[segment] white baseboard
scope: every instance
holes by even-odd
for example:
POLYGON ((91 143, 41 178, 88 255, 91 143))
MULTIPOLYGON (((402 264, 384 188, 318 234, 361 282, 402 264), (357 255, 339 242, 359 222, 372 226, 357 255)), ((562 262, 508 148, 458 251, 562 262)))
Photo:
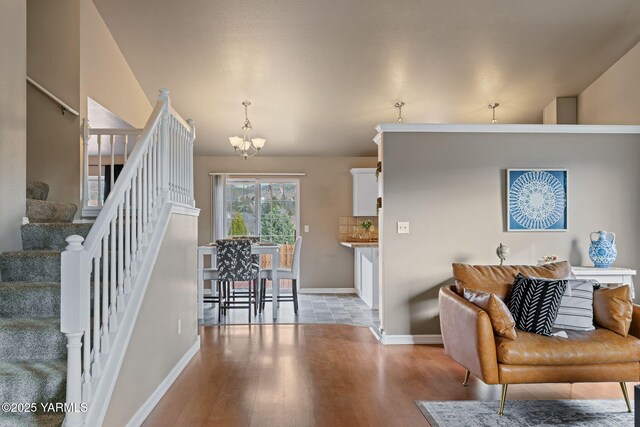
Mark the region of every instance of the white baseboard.
POLYGON ((160 384, 144 403, 136 412, 127 424, 126 427, 139 427, 145 420, 176 379, 200 348, 200 335, 192 346, 183 356, 160 384))
POLYGON ((381 343, 385 345, 393 345, 416 344, 424 344, 437 345, 443 343, 441 335, 437 334, 413 335, 389 335, 383 334, 381 339, 381 343))
POLYGON ((378 332, 375 328, 371 327, 369 327, 370 332, 371 332, 376 339, 376 340, 380 342, 381 340, 381 338, 378 332))
POLYGON ((356 294, 356 288, 301 288, 298 293, 309 294, 356 294))

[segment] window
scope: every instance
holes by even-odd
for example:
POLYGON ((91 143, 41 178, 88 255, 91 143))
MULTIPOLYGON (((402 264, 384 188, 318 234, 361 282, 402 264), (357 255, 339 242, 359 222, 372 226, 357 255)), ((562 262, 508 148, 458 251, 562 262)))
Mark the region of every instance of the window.
POLYGON ((299 181, 289 179, 264 179, 260 178, 240 179, 228 178, 226 182, 225 191, 225 228, 227 236, 256 236, 262 241, 290 245, 294 243, 299 225, 299 181))

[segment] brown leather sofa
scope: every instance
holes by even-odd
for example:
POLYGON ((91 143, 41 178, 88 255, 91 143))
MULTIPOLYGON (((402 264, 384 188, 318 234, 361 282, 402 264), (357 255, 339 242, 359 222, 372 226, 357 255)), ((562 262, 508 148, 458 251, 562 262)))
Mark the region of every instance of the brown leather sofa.
POLYGON ((461 264, 453 264, 455 285, 440 288, 439 303, 442 336, 446 354, 467 369, 463 385, 467 385, 468 377, 472 374, 487 384, 502 384, 502 391, 499 414, 503 412, 508 384, 541 383, 607 382, 619 382, 629 411, 631 411, 625 381, 640 381, 640 306, 634 304, 630 333, 625 337, 607 329, 598 327, 592 331, 567 331, 569 338, 549 337, 518 330, 515 340, 495 336, 487 313, 461 296, 465 287, 484 292, 494 293, 505 299, 518 272, 531 276, 563 279, 569 276, 570 270, 568 263, 556 263, 549 266, 472 266, 461 264))

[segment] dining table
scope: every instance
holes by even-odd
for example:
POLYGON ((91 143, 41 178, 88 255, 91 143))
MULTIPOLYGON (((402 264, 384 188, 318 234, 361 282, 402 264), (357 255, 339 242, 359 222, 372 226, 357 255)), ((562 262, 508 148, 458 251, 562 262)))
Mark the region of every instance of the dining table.
MULTIPOLYGON (((273 321, 277 320, 278 310, 279 283, 278 272, 280 257, 280 247, 278 244, 262 242, 254 242, 251 247, 251 253, 258 255, 271 255, 272 283, 272 307, 273 321)), ((203 299, 204 293, 204 283, 205 257, 210 256, 210 267, 215 268, 216 264, 217 246, 213 243, 208 245, 199 246, 197 250, 197 274, 198 320, 204 319, 204 303, 203 299)))

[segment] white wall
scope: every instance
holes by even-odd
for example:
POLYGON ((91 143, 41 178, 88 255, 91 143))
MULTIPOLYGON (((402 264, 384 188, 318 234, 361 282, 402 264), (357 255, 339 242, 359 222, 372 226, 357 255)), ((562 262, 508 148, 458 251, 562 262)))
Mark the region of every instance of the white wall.
POLYGON ((580 95, 578 99, 578 119, 580 124, 640 124, 640 42, 586 89, 580 95))
POLYGON ((18 250, 22 248, 20 229, 21 220, 25 212, 26 148, 26 50, 26 3, 21 0, 5 0, 0 3, 0 198, 0 252, 10 250, 18 250))
POLYGON ((383 184, 382 253, 384 289, 383 314, 385 332, 389 334, 439 334, 438 288, 451 279, 451 262, 494 264, 499 261, 494 252, 500 242, 512 248, 508 263, 535 264, 541 256, 555 254, 575 265, 592 265, 588 256, 589 232, 605 229, 617 233, 618 259, 615 265, 640 269, 640 167, 640 135, 626 135, 466 134, 388 133, 383 136, 383 184), (505 168, 568 168, 568 232, 506 232, 505 168), (397 221, 410 221, 410 234, 396 235, 397 221))
POLYGON ((124 426, 160 384, 197 339, 198 331, 197 317, 196 278, 197 217, 177 214, 173 214, 170 220, 131 338, 104 422, 104 426, 124 426), (178 335, 177 325, 178 319, 182 319, 182 333, 178 335))

